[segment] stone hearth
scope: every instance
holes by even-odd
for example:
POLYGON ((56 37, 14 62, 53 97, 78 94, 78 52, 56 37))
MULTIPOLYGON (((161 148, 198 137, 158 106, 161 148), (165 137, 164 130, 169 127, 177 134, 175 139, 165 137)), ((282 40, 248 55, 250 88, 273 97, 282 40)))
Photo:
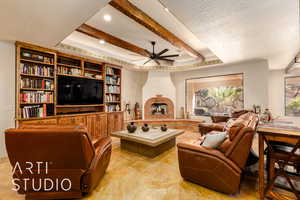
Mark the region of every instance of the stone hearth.
POLYGON ((168 98, 164 97, 161 95, 156 95, 156 97, 151 97, 153 98, 148 99, 144 105, 144 119, 174 119, 174 105, 172 101, 168 98))

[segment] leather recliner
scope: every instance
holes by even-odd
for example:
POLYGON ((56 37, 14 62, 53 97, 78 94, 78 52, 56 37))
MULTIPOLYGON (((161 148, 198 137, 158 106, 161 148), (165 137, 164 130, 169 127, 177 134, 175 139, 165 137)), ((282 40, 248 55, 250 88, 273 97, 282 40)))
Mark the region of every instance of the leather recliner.
POLYGON ((8 156, 13 169, 13 177, 15 189, 21 194, 25 194, 26 199, 57 199, 80 198, 89 193, 96 187, 103 176, 108 166, 111 155, 111 139, 107 137, 92 141, 85 128, 75 127, 44 127, 32 127, 13 129, 9 129, 5 131, 5 139, 8 156))
MULTIPOLYGON (((179 167, 181 175, 184 179, 217 191, 229 194, 236 194, 239 190, 241 175, 246 163, 250 150, 255 130, 258 123, 258 116, 253 113, 246 113, 235 120, 235 121, 228 131, 228 138, 222 143, 218 149, 207 148, 195 143, 191 144, 183 143, 177 143, 178 151, 179 167)), ((213 125, 210 129, 220 131, 221 127, 213 125)))

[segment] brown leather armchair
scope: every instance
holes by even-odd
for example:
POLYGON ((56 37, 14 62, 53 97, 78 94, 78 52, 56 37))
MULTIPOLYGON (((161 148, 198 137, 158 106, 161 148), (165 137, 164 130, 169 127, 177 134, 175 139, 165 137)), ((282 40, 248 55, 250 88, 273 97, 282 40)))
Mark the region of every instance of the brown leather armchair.
POLYGON ((19 194, 25 194, 26 199, 57 199, 80 198, 89 193, 95 188, 104 174, 109 164, 111 153, 111 139, 108 137, 97 140, 93 143, 85 128, 75 127, 69 127, 65 128, 59 127, 32 127, 13 129, 9 129, 5 131, 5 141, 9 159, 12 166, 15 169, 13 174, 14 184, 19 194))
POLYGON ((247 160, 251 146, 253 137, 258 121, 257 115, 253 113, 248 113, 239 117, 228 131, 229 137, 220 145, 219 149, 212 149, 203 147, 196 143, 192 144, 178 143, 178 155, 180 172, 182 177, 187 180, 201 185, 215 190, 221 192, 231 194, 237 193, 239 190, 241 175, 247 160))

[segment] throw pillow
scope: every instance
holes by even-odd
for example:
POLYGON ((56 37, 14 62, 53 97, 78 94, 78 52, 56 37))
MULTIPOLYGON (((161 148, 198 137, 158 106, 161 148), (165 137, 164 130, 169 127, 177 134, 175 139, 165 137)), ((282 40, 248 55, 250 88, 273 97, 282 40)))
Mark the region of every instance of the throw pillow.
POLYGON ((223 142, 226 138, 227 136, 227 132, 219 132, 217 133, 211 134, 207 134, 205 137, 204 142, 203 140, 202 146, 215 149, 219 147, 219 145, 223 143, 223 142))
POLYGON ((233 119, 229 119, 226 123, 224 127, 224 130, 222 130, 227 132, 228 132, 228 131, 232 126, 233 125, 235 120, 233 119))

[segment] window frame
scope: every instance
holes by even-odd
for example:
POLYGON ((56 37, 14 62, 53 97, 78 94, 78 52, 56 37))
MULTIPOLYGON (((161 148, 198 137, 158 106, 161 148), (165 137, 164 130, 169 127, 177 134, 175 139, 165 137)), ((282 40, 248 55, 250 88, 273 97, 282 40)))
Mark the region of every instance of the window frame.
MULTIPOLYGON (((243 92, 242 96, 243 100, 243 104, 242 109, 246 108, 245 107, 245 91, 244 87, 245 85, 244 81, 245 81, 244 79, 245 75, 244 77, 244 72, 242 72, 240 73, 223 74, 217 75, 204 76, 198 77, 194 77, 185 79, 185 112, 189 112, 187 110, 187 82, 190 80, 205 78, 211 78, 225 76, 237 75, 241 75, 242 77, 242 84, 243 92)), ((191 114, 190 112, 191 116, 200 117, 209 117, 212 115, 208 116, 202 116, 192 115, 192 112, 191 114)))
POLYGON ((300 117, 300 114, 299 116, 295 116, 287 115, 287 111, 286 106, 287 106, 286 102, 287 104, 286 97, 286 87, 287 79, 292 78, 300 78, 300 75, 297 75, 293 76, 285 76, 284 79, 284 97, 283 95, 284 99, 284 116, 287 117, 300 117))

